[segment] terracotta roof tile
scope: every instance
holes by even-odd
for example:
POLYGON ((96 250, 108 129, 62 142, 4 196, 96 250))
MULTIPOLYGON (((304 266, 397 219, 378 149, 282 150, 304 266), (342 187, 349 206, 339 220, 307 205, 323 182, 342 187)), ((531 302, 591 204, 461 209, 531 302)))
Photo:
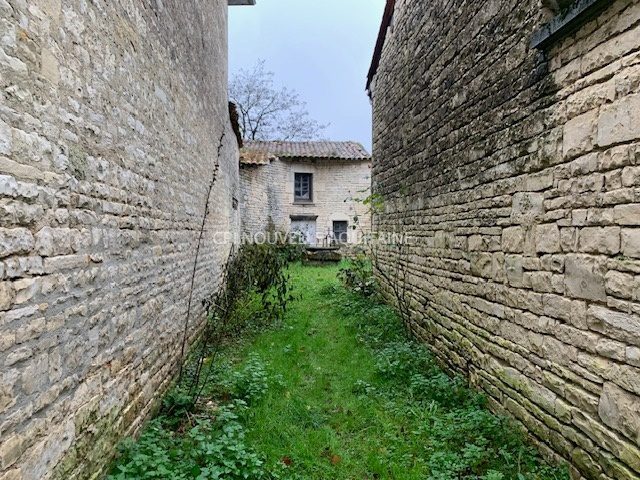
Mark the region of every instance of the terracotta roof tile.
POLYGON ((371 157, 361 144, 354 142, 335 142, 325 141, 303 142, 261 141, 244 141, 244 147, 241 151, 241 162, 244 164, 253 164, 257 165, 266 164, 275 157, 286 158, 317 159, 369 160, 371 157))

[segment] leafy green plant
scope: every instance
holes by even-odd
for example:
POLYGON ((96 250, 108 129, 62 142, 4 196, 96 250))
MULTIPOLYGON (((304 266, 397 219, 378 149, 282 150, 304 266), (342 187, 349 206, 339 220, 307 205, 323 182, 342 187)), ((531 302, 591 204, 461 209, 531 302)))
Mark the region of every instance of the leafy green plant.
POLYGON ((260 456, 246 445, 244 428, 240 422, 240 416, 247 407, 243 401, 237 401, 207 414, 200 414, 195 418, 192 426, 183 433, 177 433, 168 428, 164 417, 160 417, 149 424, 137 442, 129 441, 122 445, 120 461, 108 478, 110 480, 125 480, 138 479, 161 480, 172 479, 225 480, 258 479, 268 478, 264 468, 264 463, 260 456))
POLYGON ((367 297, 371 297, 377 293, 377 283, 372 269, 372 265, 370 261, 364 254, 360 253, 355 258, 351 260, 343 267, 339 270, 339 277, 345 286, 351 290, 367 297))
POLYGON ((433 479, 467 478, 472 479, 505 479, 558 480, 566 478, 566 472, 541 462, 537 452, 523 441, 523 437, 519 429, 514 427, 509 419, 491 414, 488 410, 474 406, 458 408, 433 416, 425 432, 429 468, 433 479))
POLYGON ((280 322, 293 298, 286 269, 290 261, 295 258, 295 248, 285 243, 251 244, 231 252, 224 270, 222 288, 204 302, 209 318, 199 343, 182 368, 180 378, 176 384, 164 397, 160 416, 148 424, 137 442, 129 440, 122 444, 121 455, 110 476, 110 480, 134 479, 256 479, 267 478, 263 459, 246 445, 244 428, 241 419, 249 404, 253 405, 265 395, 271 383, 277 383, 278 379, 269 377, 265 364, 256 356, 250 356, 247 362, 236 368, 220 357, 224 348, 238 341, 242 332, 251 328, 262 329, 280 322))
POLYGON ((269 377, 265 365, 257 355, 251 355, 249 359, 243 367, 238 370, 233 371, 225 381, 226 386, 233 397, 244 401, 250 404, 259 400, 266 394, 269 386, 269 377))
MULTIPOLYGON (((373 298, 357 294, 338 285, 336 267, 308 268, 299 265, 289 268, 299 296, 289 306, 283 328, 265 329, 241 347, 227 342, 218 359, 205 358, 206 386, 201 401, 190 406, 188 383, 166 396, 164 413, 145 428, 138 442, 126 441, 119 461, 108 479, 223 479, 314 480, 360 478, 392 478, 411 480, 568 480, 567 470, 546 465, 514 423, 487 410, 484 398, 469 388, 464 378, 447 376, 424 345, 407 336, 400 319, 393 309, 373 298)), ((263 305, 256 291, 232 313, 247 318, 234 320, 245 330, 263 321, 252 313, 263 305)), ((189 365, 184 376, 192 375, 189 365)))

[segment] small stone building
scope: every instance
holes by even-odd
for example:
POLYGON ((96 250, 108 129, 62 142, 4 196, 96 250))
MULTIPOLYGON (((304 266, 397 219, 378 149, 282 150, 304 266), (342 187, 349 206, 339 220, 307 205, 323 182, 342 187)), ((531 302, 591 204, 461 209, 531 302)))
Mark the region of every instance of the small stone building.
POLYGON ((305 243, 312 245, 351 244, 359 242, 370 229, 369 208, 362 202, 369 196, 370 184, 370 156, 361 145, 353 142, 268 142, 250 141, 245 143, 240 155, 240 208, 242 212, 241 227, 244 237, 255 238, 269 231, 298 233, 305 243))
POLYGON ((640 478, 640 0, 521 1, 389 0, 369 77, 374 127, 372 187, 385 206, 374 219, 377 232, 406 234, 406 247, 382 246, 378 267, 392 273, 398 264, 406 266, 397 280, 406 288, 413 329, 449 369, 466 374, 487 395, 494 410, 507 413, 519 421, 548 456, 568 461, 575 478, 619 480, 640 478))

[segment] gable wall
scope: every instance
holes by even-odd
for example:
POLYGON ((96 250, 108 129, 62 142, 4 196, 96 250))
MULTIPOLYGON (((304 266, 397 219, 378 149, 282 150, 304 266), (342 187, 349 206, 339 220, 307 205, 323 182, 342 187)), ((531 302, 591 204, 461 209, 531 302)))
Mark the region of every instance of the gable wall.
POLYGON ((353 218, 358 217, 357 230, 350 230, 350 236, 354 242, 365 232, 370 232, 370 217, 367 213, 368 209, 361 201, 369 195, 371 176, 370 163, 365 161, 317 160, 288 160, 274 159, 269 165, 257 166, 243 166, 240 171, 241 189, 242 233, 249 237, 269 231, 270 226, 281 232, 288 232, 291 226, 291 216, 304 215, 317 216, 316 225, 320 243, 324 237, 332 235, 333 221, 348 221, 350 227, 357 225, 353 218), (313 173, 313 202, 309 205, 294 205, 294 174, 296 173, 313 173))

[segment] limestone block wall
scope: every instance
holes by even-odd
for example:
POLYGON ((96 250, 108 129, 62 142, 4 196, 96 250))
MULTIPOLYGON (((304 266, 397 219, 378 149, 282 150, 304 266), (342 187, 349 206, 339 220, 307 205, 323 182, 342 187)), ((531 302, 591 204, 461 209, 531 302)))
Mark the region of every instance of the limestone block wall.
POLYGON ((426 341, 445 365, 466 375, 489 396, 493 409, 510 414, 527 428, 546 455, 568 461, 576 479, 640 479, 640 1, 617 0, 577 30, 545 51, 531 47, 532 34, 552 17, 537 1, 507 2, 491 0, 477 2, 397 0, 393 19, 372 88, 374 124, 373 189, 384 197, 385 210, 373 220, 378 232, 406 233, 409 246, 382 249, 381 267, 393 272, 393 262, 404 263, 414 332, 426 341))
POLYGON ((214 244, 214 232, 239 233, 239 218, 231 203, 239 184, 237 144, 229 123, 227 96, 227 2, 222 0, 159 1, 155 0, 0 0, 0 479, 97 478, 111 458, 118 440, 136 430, 176 370, 196 243, 221 136, 224 131, 220 174, 212 195, 196 280, 191 337, 204 319, 200 300, 215 290, 229 244, 214 244))
POLYGON ((291 225, 291 216, 316 216, 317 233, 320 238, 332 233, 333 221, 348 221, 349 227, 356 226, 357 230, 349 230, 350 242, 354 242, 370 231, 371 221, 368 209, 362 202, 370 193, 371 175, 370 161, 336 160, 331 159, 309 160, 283 160, 278 158, 271 161, 269 165, 243 165, 240 171, 241 189, 242 233, 249 236, 262 232, 266 232, 271 224, 278 230, 288 232, 291 225), (313 173, 313 202, 309 204, 294 204, 294 173, 313 173), (358 218, 357 225, 354 218, 358 218))

